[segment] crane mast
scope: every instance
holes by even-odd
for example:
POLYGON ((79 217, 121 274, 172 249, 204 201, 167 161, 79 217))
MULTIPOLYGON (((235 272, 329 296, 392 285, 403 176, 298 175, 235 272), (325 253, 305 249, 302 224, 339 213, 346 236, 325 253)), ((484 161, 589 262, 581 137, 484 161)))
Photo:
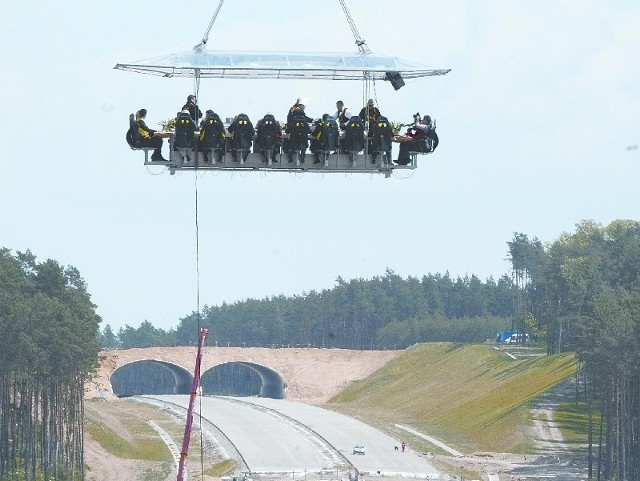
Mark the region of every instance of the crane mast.
POLYGON ((355 39, 355 42, 360 52, 365 55, 371 52, 364 39, 360 35, 358 31, 354 21, 346 5, 345 0, 339 0, 345 15, 355 39))
MULTIPOLYGON (((341 6, 355 39, 355 42, 359 50, 363 54, 367 54, 371 52, 364 39, 360 36, 359 32, 344 0, 339 0, 341 6)), ((202 51, 205 49, 211 29, 225 0, 219 0, 219 3, 213 15, 200 43, 193 47, 193 51, 202 51)))
POLYGON ((214 23, 223 4, 225 0, 220 0, 218 5, 210 22, 206 30, 200 43, 193 47, 194 51, 202 52, 205 48, 208 40, 209 35, 214 23))
POLYGON ((194 406, 200 379, 200 369, 203 349, 208 330, 204 328, 200 329, 198 348, 194 372, 193 382, 188 409, 182 446, 181 454, 178 467, 177 481, 184 481, 185 477, 185 470, 188 451, 192 428, 194 406))

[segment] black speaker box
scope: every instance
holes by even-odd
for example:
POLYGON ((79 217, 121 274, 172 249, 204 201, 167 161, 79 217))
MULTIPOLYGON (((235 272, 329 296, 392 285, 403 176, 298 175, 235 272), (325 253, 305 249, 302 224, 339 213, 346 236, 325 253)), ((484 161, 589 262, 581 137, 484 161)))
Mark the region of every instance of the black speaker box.
POLYGON ((405 85, 404 81, 401 76, 399 72, 386 72, 386 76, 387 80, 389 80, 396 91, 397 90, 401 88, 401 87, 405 85))

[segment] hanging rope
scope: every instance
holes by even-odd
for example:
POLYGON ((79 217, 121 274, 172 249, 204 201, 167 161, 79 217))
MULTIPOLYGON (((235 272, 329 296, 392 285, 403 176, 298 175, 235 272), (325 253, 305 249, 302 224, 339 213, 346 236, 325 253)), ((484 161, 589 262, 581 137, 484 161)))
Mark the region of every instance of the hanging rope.
MULTIPOLYGON (((198 336, 200 336, 201 326, 200 301, 200 281, 199 258, 199 227, 198 192, 198 176, 196 172, 194 188, 195 192, 195 223, 196 245, 196 280, 197 328, 198 336)), ((199 420, 200 442, 200 466, 202 479, 204 479, 204 449, 203 436, 202 413, 202 394, 199 398, 199 410, 198 414, 199 420)), ((200 382, 200 391, 204 390, 200 382)))
MULTIPOLYGON (((197 328, 198 336, 200 335, 201 327, 200 289, 199 251, 199 230, 198 191, 198 174, 196 171, 194 189, 195 191, 195 220, 196 242, 196 288, 197 320, 197 328)), ((204 479, 204 447, 202 413, 202 394, 199 398, 199 410, 198 414, 199 420, 200 442, 200 461, 201 479, 204 479)), ((196 101, 199 99, 199 92, 201 75, 199 69, 196 69, 194 77, 194 94, 196 97, 196 101)), ((221 0, 220 3, 209 28, 210 29, 224 0, 221 0)), ((203 385, 200 383, 201 394, 203 391, 203 385)), ((206 43, 206 36, 203 40, 203 47, 206 43)), ((196 103, 196 113, 198 108, 196 103)), ((197 171, 197 160, 196 162, 196 169, 197 171)), ((197 117, 194 121, 198 121, 197 117)))
MULTIPOLYGON (((198 98, 199 100, 199 96, 200 80, 201 76, 200 69, 195 69, 194 76, 194 94, 197 100, 198 98)), ((194 119, 194 121, 198 122, 198 119, 194 119)))
POLYGON ((201 330, 200 307, 200 283, 199 260, 199 233, 198 210, 198 177, 196 174, 195 179, 195 223, 196 245, 196 288, 197 318, 197 322, 198 336, 201 330))

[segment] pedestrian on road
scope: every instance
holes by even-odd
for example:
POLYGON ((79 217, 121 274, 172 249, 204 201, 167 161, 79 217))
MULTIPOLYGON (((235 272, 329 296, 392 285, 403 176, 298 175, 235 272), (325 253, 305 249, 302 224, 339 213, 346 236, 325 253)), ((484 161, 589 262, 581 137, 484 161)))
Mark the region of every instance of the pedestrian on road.
POLYGON ((406 443, 403 441, 402 440, 401 447, 401 451, 404 452, 405 452, 406 443))

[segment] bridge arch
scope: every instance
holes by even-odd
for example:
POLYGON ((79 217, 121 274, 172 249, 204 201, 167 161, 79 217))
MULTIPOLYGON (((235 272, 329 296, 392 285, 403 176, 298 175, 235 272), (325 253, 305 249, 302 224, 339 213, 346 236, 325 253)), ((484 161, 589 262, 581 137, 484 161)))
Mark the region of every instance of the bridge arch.
POLYGON ((139 359, 119 366, 111 375, 110 379, 113 392, 117 397, 122 397, 141 394, 189 394, 192 388, 193 376, 188 370, 174 363, 155 359, 139 359))
POLYGON ((279 399, 285 399, 286 384, 282 376, 276 371, 266 366, 254 362, 244 361, 230 361, 218 364, 210 368, 203 373, 201 377, 204 393, 208 394, 206 386, 211 384, 209 381, 212 376, 222 368, 229 367, 236 365, 246 367, 259 378, 259 393, 256 393, 261 397, 279 399))

